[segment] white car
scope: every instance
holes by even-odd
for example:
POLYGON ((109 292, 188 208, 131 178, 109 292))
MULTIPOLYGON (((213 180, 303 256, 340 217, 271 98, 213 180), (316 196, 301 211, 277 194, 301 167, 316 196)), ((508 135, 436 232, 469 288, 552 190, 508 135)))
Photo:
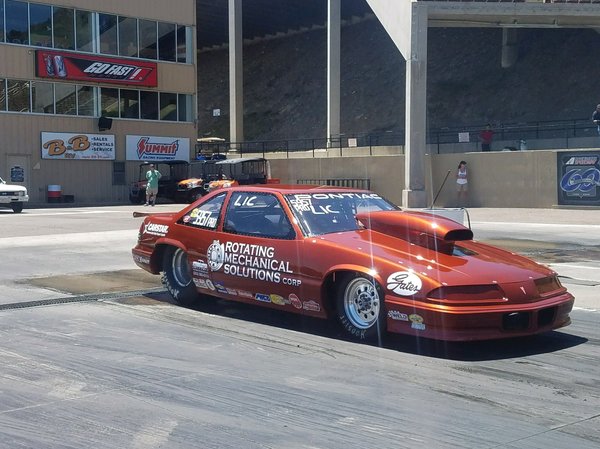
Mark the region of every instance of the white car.
POLYGON ((0 177, 0 207, 12 208, 15 213, 20 213, 23 208, 23 203, 27 202, 29 199, 26 188, 24 186, 8 184, 0 177))

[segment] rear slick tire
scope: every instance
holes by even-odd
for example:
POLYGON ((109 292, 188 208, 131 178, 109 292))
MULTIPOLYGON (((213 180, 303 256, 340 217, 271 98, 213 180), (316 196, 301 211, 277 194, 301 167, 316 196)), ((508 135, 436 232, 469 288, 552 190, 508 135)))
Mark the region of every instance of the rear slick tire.
POLYGON ((386 331, 386 320, 383 290, 375 280, 362 274, 358 273, 346 276, 338 286, 337 290, 336 305, 338 320, 348 335, 353 339, 372 342, 374 341, 381 342, 386 331))
POLYGON ((170 247, 164 252, 163 263, 163 272, 162 281, 176 304, 186 307, 192 306, 197 303, 199 299, 199 295, 193 282, 189 267, 187 253, 180 248, 170 247))

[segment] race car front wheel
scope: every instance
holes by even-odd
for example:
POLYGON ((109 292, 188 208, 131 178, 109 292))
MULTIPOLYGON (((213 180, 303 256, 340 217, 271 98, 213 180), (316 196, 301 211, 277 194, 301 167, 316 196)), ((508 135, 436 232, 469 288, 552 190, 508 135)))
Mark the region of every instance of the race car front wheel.
POLYGON ((339 321, 346 332, 355 339, 372 341, 381 338, 385 331, 386 320, 385 318, 384 295, 382 290, 375 280, 360 274, 349 275, 338 285, 337 294, 337 313, 339 321))
POLYGON ((163 274, 162 281, 165 286, 177 304, 187 307, 191 306, 197 302, 199 296, 191 276, 186 252, 179 248, 174 247, 170 247, 164 252, 163 263, 163 274))

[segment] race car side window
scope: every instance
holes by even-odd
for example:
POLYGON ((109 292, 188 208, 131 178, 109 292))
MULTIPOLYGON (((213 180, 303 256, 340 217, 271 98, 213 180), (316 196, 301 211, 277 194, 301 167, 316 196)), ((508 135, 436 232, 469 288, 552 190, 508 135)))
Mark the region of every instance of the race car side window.
POLYGON ((182 219, 182 223, 189 226, 207 229, 217 229, 220 213, 227 193, 222 193, 207 201, 201 204, 197 207, 189 211, 182 219))
POLYGON ((229 201, 224 224, 224 231, 230 233, 280 239, 291 239, 295 238, 295 232, 289 220, 281 206, 279 199, 274 195, 269 193, 247 192, 234 192, 229 201))

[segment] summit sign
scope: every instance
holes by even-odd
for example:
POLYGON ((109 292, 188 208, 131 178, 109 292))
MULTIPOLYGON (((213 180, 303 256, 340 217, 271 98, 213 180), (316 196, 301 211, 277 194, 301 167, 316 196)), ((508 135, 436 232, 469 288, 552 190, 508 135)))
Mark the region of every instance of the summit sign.
POLYGON ((128 135, 126 138, 126 159, 133 161, 157 161, 180 160, 189 161, 190 157, 190 139, 181 137, 169 137, 141 135, 128 135))

